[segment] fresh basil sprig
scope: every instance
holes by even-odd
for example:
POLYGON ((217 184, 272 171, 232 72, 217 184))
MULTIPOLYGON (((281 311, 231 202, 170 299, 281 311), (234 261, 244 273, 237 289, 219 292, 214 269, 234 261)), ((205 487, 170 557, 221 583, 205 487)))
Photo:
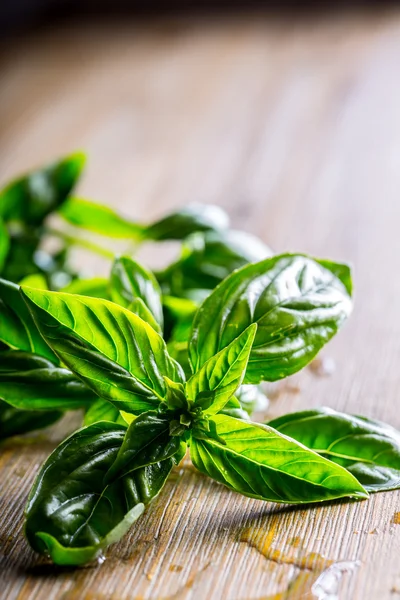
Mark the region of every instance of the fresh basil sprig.
POLYGON ((372 492, 386 491, 400 488, 400 432, 390 426, 375 420, 338 412, 328 408, 317 408, 319 409, 291 413, 270 421, 268 425, 280 432, 295 439, 314 451, 336 463, 342 465, 357 478, 367 491, 372 492))

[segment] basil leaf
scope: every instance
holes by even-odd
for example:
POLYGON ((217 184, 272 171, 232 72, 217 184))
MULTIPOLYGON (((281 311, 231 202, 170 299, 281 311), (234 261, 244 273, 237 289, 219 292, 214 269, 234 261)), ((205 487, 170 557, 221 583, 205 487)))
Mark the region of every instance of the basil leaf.
POLYGON ((142 235, 142 227, 139 225, 126 219, 107 206, 99 204, 86 200, 78 198, 71 198, 64 203, 59 212, 62 217, 72 225, 112 238, 127 239, 140 239, 142 235))
POLYGON ((41 224, 46 216, 56 209, 64 202, 79 178, 85 162, 85 156, 81 153, 76 153, 13 181, 0 192, 0 216, 4 221, 15 220, 25 222, 32 226, 41 224))
POLYGON ((272 255, 272 251, 256 237, 241 231, 227 230, 217 232, 211 231, 203 234, 197 233, 189 237, 184 243, 181 258, 158 275, 162 283, 173 295, 182 296, 187 296, 189 290, 200 289, 211 290, 235 270, 249 263, 260 261, 272 255))
POLYGON ((86 412, 84 419, 83 424, 87 426, 100 421, 107 421, 127 426, 118 409, 111 403, 99 397, 89 408, 86 412))
POLYGON ((352 475, 342 467, 320 456, 288 437, 267 426, 243 421, 224 415, 215 415, 213 419, 219 435, 227 445, 222 445, 214 439, 198 440, 193 438, 190 447, 191 458, 196 468, 228 487, 247 496, 269 501, 289 503, 308 503, 345 497, 364 498, 368 496, 364 489, 352 475))
POLYGON ((186 383, 186 393, 189 399, 195 400, 199 393, 206 391, 212 391, 216 393, 212 405, 205 412, 209 414, 215 414, 222 410, 229 399, 241 384, 245 373, 252 346, 257 329, 257 325, 253 324, 248 327, 245 331, 226 347, 206 362, 186 383))
POLYGON ((400 432, 390 426, 374 420, 338 412, 324 407, 319 409, 298 412, 285 415, 271 421, 268 425, 293 438, 334 462, 343 466, 352 473, 369 492, 374 492, 392 490, 400 487, 400 432))
POLYGON ((56 409, 63 410, 76 409, 88 406, 96 397, 90 390, 67 369, 59 368, 47 359, 30 353, 17 351, 8 351, 0 353, 0 397, 8 403, 17 408, 29 410, 51 410, 56 409))
POLYGON ((144 506, 159 493, 174 463, 173 458, 138 470, 128 476, 119 478, 110 485, 104 484, 103 477, 116 458, 127 428, 112 423, 101 422, 79 430, 62 443, 49 457, 39 473, 29 496, 26 511, 25 533, 32 548, 40 553, 48 552, 55 563, 62 565, 82 565, 97 558, 106 546, 119 540, 144 510, 144 506))
MULTIPOLYGON (((124 256, 116 259, 113 264, 110 281, 110 294, 111 300, 126 308, 128 307, 132 310, 132 304, 137 300, 142 300, 153 316, 154 319, 162 329, 163 323, 163 314, 161 302, 161 291, 158 283, 153 274, 131 258, 124 256)), ((135 303, 133 307, 139 307, 135 303)))
POLYGON ((108 290, 109 283, 107 279, 98 277, 99 278, 83 279, 76 279, 71 282, 60 291, 65 293, 76 294, 98 298, 109 299, 108 290))
POLYGON ((170 418, 165 415, 153 411, 149 411, 137 417, 129 426, 115 461, 110 467, 105 477, 104 482, 109 483, 117 477, 121 477, 138 468, 163 461, 170 458, 178 452, 182 443, 186 449, 186 444, 179 439, 181 438, 169 435, 170 422, 170 418))
POLYGON ((1 218, 0 219, 0 273, 4 266, 10 247, 10 240, 7 228, 6 227, 1 218))
POLYGON ((172 239, 180 240, 197 231, 220 230, 227 228, 229 224, 229 219, 225 212, 218 206, 202 204, 192 204, 177 211, 146 227, 144 233, 144 238, 158 241, 172 239))
POLYGON ((58 362, 57 358, 48 345, 41 336, 29 310, 20 295, 19 287, 15 284, 6 280, 0 279, 0 340, 9 346, 18 349, 31 352, 47 358, 54 362, 58 362))
POLYGON ((16 435, 21 435, 33 431, 47 427, 60 419, 63 414, 61 411, 42 411, 20 410, 0 400, 0 441, 16 435))
POLYGON ((144 321, 150 325, 158 334, 162 335, 162 330, 160 325, 155 319, 153 315, 147 307, 141 298, 136 298, 129 304, 127 308, 132 312, 138 316, 144 321))
POLYGON ((26 276, 19 282, 19 286, 25 285, 26 286, 45 290, 49 289, 47 281, 44 275, 40 273, 31 274, 26 276))
POLYGON ((222 282, 203 303, 194 320, 192 335, 189 346, 189 355, 194 372, 211 357, 226 346, 251 323, 257 323, 258 327, 247 369, 245 383, 258 383, 263 380, 272 381, 281 379, 298 371, 311 361, 326 342, 330 340, 350 313, 352 308, 351 300, 344 285, 332 272, 307 256, 284 254, 239 269, 222 282))
POLYGON ((182 382, 183 374, 180 367, 169 355, 164 341, 150 326, 132 312, 106 300, 55 292, 45 292, 24 287, 23 292, 43 336, 64 363, 101 397, 112 402, 118 408, 135 414, 157 407, 159 403, 166 395, 165 376, 174 381, 182 382))

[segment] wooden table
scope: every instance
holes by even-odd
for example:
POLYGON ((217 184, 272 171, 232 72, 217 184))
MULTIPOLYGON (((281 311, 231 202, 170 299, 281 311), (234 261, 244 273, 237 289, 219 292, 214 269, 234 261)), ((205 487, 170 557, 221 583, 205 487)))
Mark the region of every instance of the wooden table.
MULTIPOLYGON (((378 418, 400 427, 400 75, 400 12, 393 10, 314 17, 268 17, 261 15, 132 24, 89 25, 37 34, 4 46, 1 54, 0 119, 1 146, 0 181, 20 171, 77 148, 87 149, 91 159, 79 193, 120 207, 129 215, 146 220, 190 201, 217 202, 229 211, 235 226, 254 232, 278 251, 298 250, 355 264, 356 308, 349 324, 323 354, 336 362, 336 373, 322 377, 308 371, 272 388, 271 415, 321 404, 378 418)), ((163 599, 231 600, 328 598, 310 589, 322 570, 333 561, 354 561, 352 573, 342 573, 339 598, 351 600, 395 599, 400 593, 400 527, 394 514, 400 510, 400 492, 372 496, 368 502, 340 503, 296 509, 243 498, 202 476, 186 465, 176 471, 147 513, 120 543, 110 549, 104 565, 80 570, 61 570, 49 565, 30 551, 22 535, 24 502, 39 466, 55 445, 77 423, 72 416, 46 434, 31 436, 29 445, 15 439, 1 447, 1 551, 0 598, 82 600, 163 599)))

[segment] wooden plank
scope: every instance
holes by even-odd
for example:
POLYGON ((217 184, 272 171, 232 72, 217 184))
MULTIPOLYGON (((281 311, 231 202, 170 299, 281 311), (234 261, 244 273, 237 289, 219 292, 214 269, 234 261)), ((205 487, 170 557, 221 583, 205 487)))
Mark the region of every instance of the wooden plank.
MULTIPOLYGON (((350 261, 355 265, 356 309, 347 327, 323 354, 336 362, 336 372, 327 378, 308 371, 271 388, 270 416, 319 404, 379 418, 400 428, 398 403, 400 340, 398 259, 400 255, 399 217, 400 161, 400 13, 394 9, 384 12, 350 13, 328 18, 261 17, 161 22, 146 26, 97 26, 51 31, 3 48, 0 96, 0 178, 2 182, 19 171, 79 147, 89 150, 90 162, 80 193, 107 202, 144 221, 189 201, 218 202, 230 212, 235 226, 255 232, 278 251, 290 249, 350 261)), ((340 503, 295 509, 243 498, 198 474, 188 463, 176 470, 160 496, 129 534, 109 551, 104 565, 78 570, 63 570, 50 566, 31 552, 22 536, 23 507, 34 476, 48 453, 77 423, 75 415, 52 428, 50 433, 31 436, 29 446, 16 439, 1 447, 1 599, 202 599, 219 600, 325 598, 312 584, 331 561, 353 561, 340 581, 340 599, 370 600, 395 598, 400 592, 400 528, 393 515, 400 510, 400 493, 375 495, 367 502, 340 503)), ((105 269, 88 257, 87 268, 105 269)), ((143 255, 152 262, 155 252, 150 249, 143 255)))

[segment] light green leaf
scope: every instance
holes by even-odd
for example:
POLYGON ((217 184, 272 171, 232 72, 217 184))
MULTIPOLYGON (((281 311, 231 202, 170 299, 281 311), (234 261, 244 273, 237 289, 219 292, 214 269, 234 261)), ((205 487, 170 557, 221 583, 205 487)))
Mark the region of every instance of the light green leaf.
POLYGON ((288 437, 267 426, 239 420, 225 415, 215 415, 213 419, 219 435, 227 445, 223 445, 214 439, 201 440, 193 439, 190 445, 190 453, 194 465, 202 472, 230 488, 247 496, 269 501, 298 504, 316 502, 344 497, 365 498, 369 495, 355 478, 344 468, 320 456, 288 437))
POLYGON ((189 347, 189 354, 192 366, 195 371, 211 357, 226 346, 252 323, 257 323, 258 329, 251 353, 244 383, 258 383, 263 380, 275 381, 297 372, 312 360, 325 343, 331 339, 351 312, 352 303, 346 288, 333 272, 307 256, 284 254, 239 269, 222 282, 203 303, 196 315, 189 347))
POLYGON ((39 273, 31 274, 25 277, 19 282, 19 286, 23 285, 34 288, 39 289, 47 290, 48 286, 46 278, 43 274, 39 273))
POLYGON ((0 341, 13 348, 38 354, 58 363, 58 359, 48 345, 44 340, 35 324, 31 314, 20 294, 19 286, 6 280, 0 279, 0 341))
POLYGON ((143 227, 123 217, 107 206, 99 204, 86 200, 78 198, 70 198, 61 208, 59 212, 64 219, 73 225, 111 238, 130 239, 141 239, 143 227))
POLYGON ((96 277, 97 278, 83 279, 76 279, 71 282, 60 291, 67 293, 73 294, 77 294, 92 297, 107 299, 109 299, 108 290, 109 283, 106 278, 96 277))
POLYGON ((115 260, 112 268, 110 282, 110 298, 115 302, 127 308, 137 307, 139 305, 134 301, 141 300, 153 315, 153 317, 162 329, 163 323, 163 314, 161 302, 161 291, 158 283, 153 274, 131 258, 123 256, 115 260))
POLYGON ((311 449, 334 462, 341 465, 351 472, 369 492, 375 492, 392 490, 400 488, 400 432, 388 425, 374 420, 338 412, 325 407, 316 409, 287 414, 272 421, 268 425, 284 434, 292 437, 311 449))
POLYGON ((166 394, 164 375, 175 381, 182 381, 183 375, 180 367, 168 354, 165 343, 159 335, 146 323, 132 312, 106 300, 55 292, 44 292, 24 287, 23 292, 43 336, 64 363, 101 397, 113 403, 118 409, 136 414, 156 407, 166 394))
POLYGON ((244 377, 248 361, 255 335, 256 335, 257 325, 253 324, 248 327, 243 333, 226 347, 208 360, 186 383, 186 392, 189 399, 195 400, 199 393, 207 391, 211 391, 215 392, 215 397, 213 403, 205 412, 209 414, 215 414, 222 410, 227 402, 241 384, 244 377))
POLYGON ((126 422, 121 415, 119 410, 111 403, 101 398, 97 398, 97 400, 93 402, 85 414, 83 424, 87 426, 100 421, 107 421, 115 423, 126 426, 126 422))

